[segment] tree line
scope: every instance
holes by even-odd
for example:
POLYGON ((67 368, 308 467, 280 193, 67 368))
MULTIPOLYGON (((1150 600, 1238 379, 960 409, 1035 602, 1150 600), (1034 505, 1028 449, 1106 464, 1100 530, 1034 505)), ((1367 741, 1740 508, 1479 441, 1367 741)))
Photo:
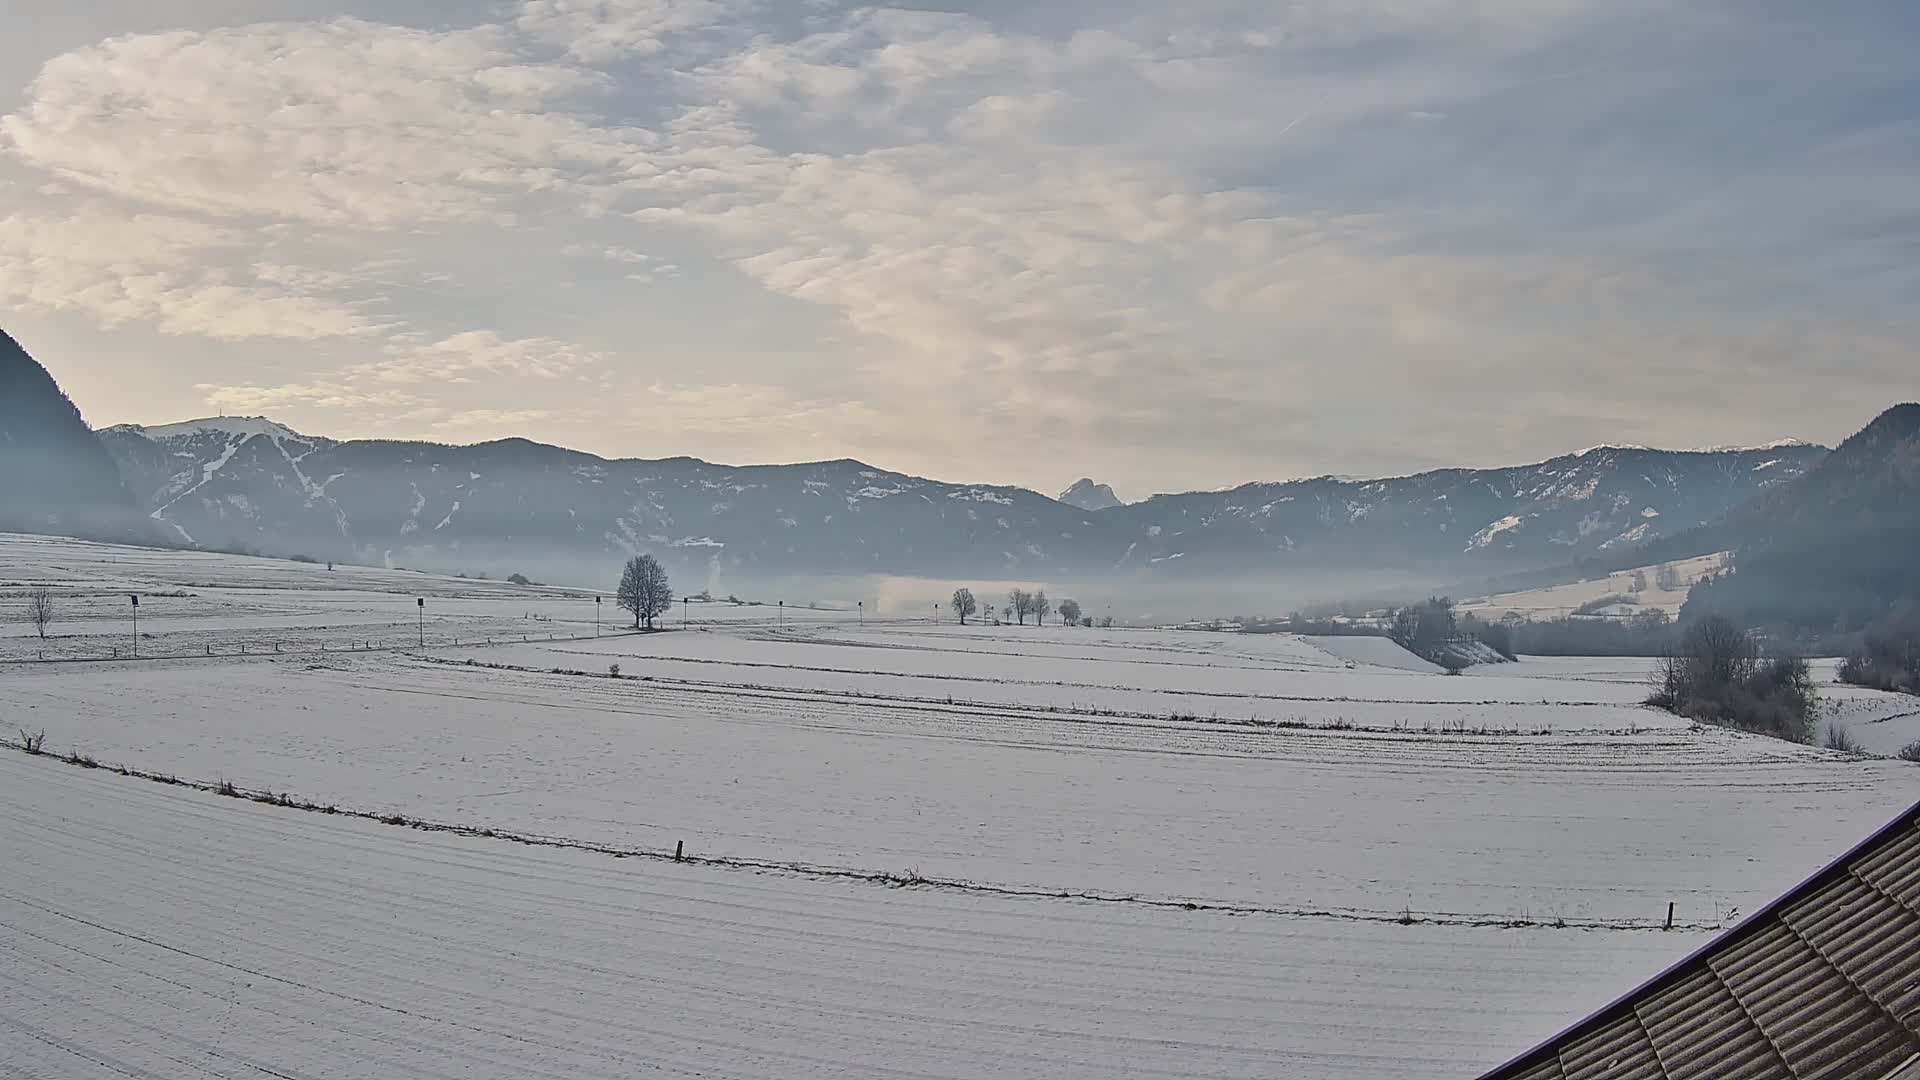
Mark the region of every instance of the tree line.
MULTIPOLYGON (((1036 625, 1042 624, 1048 615, 1057 612, 1063 625, 1091 627, 1095 624, 1093 618, 1084 614, 1082 607, 1075 599, 1061 600, 1056 608, 1044 590, 1030 592, 1020 587, 1009 591, 1006 604, 998 613, 1006 619, 1024 626, 1028 617, 1032 617, 1036 625)), ((949 605, 962 625, 966 625, 967 619, 981 613, 983 609, 974 592, 970 588, 960 587, 953 592, 949 605)), ((983 610, 990 616, 996 613, 989 607, 983 610)), ((1104 625, 1112 626, 1111 618, 1104 620, 1104 625)))

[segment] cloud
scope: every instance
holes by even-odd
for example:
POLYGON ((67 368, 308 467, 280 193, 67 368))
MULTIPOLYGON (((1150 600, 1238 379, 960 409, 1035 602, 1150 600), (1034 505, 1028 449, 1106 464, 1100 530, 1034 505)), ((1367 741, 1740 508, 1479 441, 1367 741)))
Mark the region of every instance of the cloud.
POLYGON ((425 30, 340 18, 119 37, 48 60, 1 128, 22 191, 52 207, 0 220, 0 299, 179 334, 344 341, 277 383, 250 372, 213 380, 223 402, 315 410, 397 430, 527 424, 563 441, 592 442, 610 430, 660 436, 663 449, 775 458, 843 452, 925 472, 1010 477, 1057 489, 1061 474, 1123 470, 1134 487, 1539 456, 1608 434, 1537 416, 1574 411, 1650 442, 1741 441, 1734 431, 1698 439, 1700 396, 1760 369, 1778 390, 1739 384, 1766 437, 1782 432, 1807 398, 1793 356, 1819 356, 1898 385, 1887 359, 1915 341, 1902 298, 1920 283, 1907 251, 1920 215, 1903 181, 1920 154, 1910 121, 1849 117, 1904 56, 1844 23, 1709 2, 1682 19, 1637 0, 1195 0, 1193 4, 955 5, 952 11, 718 0, 529 0, 487 25, 425 30), (1799 55, 1821 78, 1781 82, 1770 74, 1799 55), (638 402, 576 399, 638 386, 638 402))
POLYGON ((569 64, 527 61, 512 38, 497 26, 450 32, 421 31, 343 18, 324 23, 294 23, 123 37, 49 60, 31 86, 27 108, 0 120, 0 129, 20 159, 67 181, 115 196, 192 212, 350 228, 390 228, 444 220, 497 221, 534 195, 564 193, 615 173, 649 140, 641 130, 598 126, 572 115, 568 106, 606 91, 605 75, 569 64))
POLYGON ((223 269, 222 261, 253 247, 254 240, 237 231, 166 214, 130 213, 92 207, 65 216, 12 214, 0 219, 0 303, 54 311, 82 311, 110 327, 132 322, 148 323, 164 335, 194 335, 227 340, 270 338, 301 340, 356 336, 374 332, 377 324, 355 306, 326 295, 333 284, 323 277, 293 274, 271 264, 223 269))
POLYGON ((748 15, 759 5, 751 0, 530 0, 522 5, 515 24, 523 32, 537 40, 562 47, 574 60, 595 63, 660 53, 673 35, 704 29, 748 15))
POLYGON ((353 370, 359 376, 386 382, 411 383, 438 381, 465 382, 480 374, 524 376, 553 379, 605 361, 604 355, 575 344, 548 338, 505 339, 491 330, 462 332, 430 343, 414 345, 399 343, 389 346, 390 359, 356 366, 353 370))

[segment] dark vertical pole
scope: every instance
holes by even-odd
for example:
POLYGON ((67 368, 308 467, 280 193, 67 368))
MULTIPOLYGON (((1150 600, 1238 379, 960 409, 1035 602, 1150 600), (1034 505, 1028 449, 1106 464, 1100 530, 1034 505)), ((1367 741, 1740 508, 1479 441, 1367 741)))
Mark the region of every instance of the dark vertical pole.
POLYGON ((601 636, 601 609, 602 597, 595 595, 595 634, 596 638, 601 636))
POLYGON ((1675 906, 1674 902, 1670 901, 1666 920, 1665 929, 1669 931, 1672 929, 1674 920, 1675 906))
POLYGON ((424 648, 424 598, 417 598, 418 626, 418 637, 419 647, 424 648))
POLYGON ((136 593, 130 596, 131 601, 133 641, 132 656, 137 660, 139 645, 138 617, 139 607, 139 598, 136 593))
POLYGON ((676 847, 675 858, 676 862, 683 861, 684 855, 684 841, 676 841, 676 847))
POLYGON ((860 625, 864 628, 864 601, 862 600, 857 602, 859 610, 859 615, 860 625))
POLYGON ((689 614, 690 597, 683 596, 683 617, 682 624, 684 630, 687 626, 689 614))
POLYGON ((784 626, 784 599, 778 602, 779 609, 778 614, 779 625, 784 626))

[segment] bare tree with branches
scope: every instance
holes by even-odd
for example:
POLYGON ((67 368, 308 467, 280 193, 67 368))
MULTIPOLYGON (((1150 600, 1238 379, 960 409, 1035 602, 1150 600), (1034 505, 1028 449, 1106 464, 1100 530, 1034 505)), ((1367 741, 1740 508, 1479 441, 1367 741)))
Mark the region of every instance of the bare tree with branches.
POLYGON ((977 612, 978 606, 975 596, 970 589, 963 587, 955 590, 950 601, 951 606, 958 616, 961 625, 966 625, 967 617, 977 612))
POLYGON ((671 587, 665 570, 652 555, 640 555, 630 559, 626 565, 617 590, 617 601, 620 607, 632 613, 635 618, 635 629, 652 629, 656 618, 670 608, 673 598, 671 587))
POLYGON ((48 588, 42 587, 34 590, 29 594, 27 606, 27 618, 41 640, 45 640, 48 636, 49 627, 54 620, 55 614, 52 596, 48 588))

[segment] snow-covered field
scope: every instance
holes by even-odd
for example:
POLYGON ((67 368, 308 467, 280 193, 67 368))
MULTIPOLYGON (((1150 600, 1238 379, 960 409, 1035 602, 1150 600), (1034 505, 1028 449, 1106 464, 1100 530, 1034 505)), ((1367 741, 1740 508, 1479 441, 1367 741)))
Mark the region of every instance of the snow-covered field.
MULTIPOLYGON (((10 625, 0 670, 0 729, 45 730, 48 752, 468 830, 457 836, 261 804, 6 752, 0 762, 0 1041, 30 1075, 547 1076, 1026 1076, 1348 1077, 1472 1074, 1598 1006, 1806 875, 1920 797, 1920 768, 1689 726, 1632 704, 1646 693, 1644 660, 1529 660, 1450 679, 1376 640, 861 621, 857 613, 695 605, 686 631, 594 637, 590 594, 374 570, 0 538, 0 605, 43 582, 62 592, 61 657, 108 656, 126 592, 142 592, 142 650, 178 658, 38 663, 37 641, 10 625), (406 648, 416 596, 428 599, 429 649, 406 648), (531 847, 479 831, 552 839, 562 848, 531 847), (1659 931, 1671 901, 1682 929, 1659 931)), ((1858 726, 1892 729, 1895 697, 1858 692, 1858 726)))
POLYGON ((1533 620, 1568 617, 1580 606, 1616 596, 1628 596, 1631 602, 1608 605, 1599 613, 1608 617, 1623 617, 1642 612, 1658 611, 1670 616, 1677 616, 1691 586, 1701 578, 1722 569, 1727 557, 1724 553, 1671 562, 1676 588, 1660 588, 1659 564, 1619 571, 1604 577, 1542 588, 1461 600, 1458 610, 1495 621, 1513 611, 1533 620), (1634 591, 1636 575, 1644 586, 1641 591, 1634 591))

